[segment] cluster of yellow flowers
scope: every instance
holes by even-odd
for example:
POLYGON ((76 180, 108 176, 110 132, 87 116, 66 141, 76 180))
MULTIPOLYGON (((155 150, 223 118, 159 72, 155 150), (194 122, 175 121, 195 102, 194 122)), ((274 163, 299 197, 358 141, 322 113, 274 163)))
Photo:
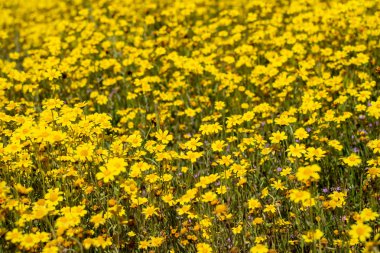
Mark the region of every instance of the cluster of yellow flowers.
POLYGON ((282 252, 376 252, 380 246, 379 216, 380 188, 380 0, 281 0, 277 1, 223 0, 140 1, 82 0, 60 1, 56 0, 0 1, 0 132, 0 249, 5 252, 171 252, 234 252, 269 253, 282 252))

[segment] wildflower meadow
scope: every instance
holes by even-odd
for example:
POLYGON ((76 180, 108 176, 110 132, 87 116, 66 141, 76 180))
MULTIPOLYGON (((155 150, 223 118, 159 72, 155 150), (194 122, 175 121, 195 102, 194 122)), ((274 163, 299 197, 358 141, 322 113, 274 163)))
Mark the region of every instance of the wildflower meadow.
POLYGON ((32 252, 55 253, 77 252, 184 253, 380 252, 380 0, 80 0, 0 0, 0 252, 32 252))

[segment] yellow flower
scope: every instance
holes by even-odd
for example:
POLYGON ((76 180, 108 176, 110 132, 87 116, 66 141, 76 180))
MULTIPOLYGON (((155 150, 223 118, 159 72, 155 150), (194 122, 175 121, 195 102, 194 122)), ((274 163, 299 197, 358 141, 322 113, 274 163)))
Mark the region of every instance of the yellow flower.
POLYGON ((179 215, 188 214, 190 213, 191 205, 186 205, 182 206, 183 207, 177 209, 177 211, 179 215))
POLYGON ((305 234, 307 235, 302 235, 302 237, 306 243, 308 243, 318 240, 323 237, 323 232, 321 230, 317 229, 314 231, 310 231, 305 234))
POLYGON ((211 144, 211 147, 214 152, 222 152, 224 147, 225 147, 226 143, 225 145, 225 141, 221 140, 217 140, 211 144))
POLYGON ((285 133, 285 132, 281 131, 283 132, 278 131, 271 134, 273 135, 268 139, 270 139, 272 144, 280 143, 282 141, 287 139, 287 137, 285 133))
POLYGON ((286 176, 290 174, 292 171, 293 170, 289 167, 286 168, 285 168, 281 171, 280 175, 282 176, 286 176))
POLYGON ((217 194, 213 193, 215 192, 209 191, 207 192, 206 193, 202 195, 202 202, 212 202, 217 199, 217 194))
POLYGON ((114 171, 116 175, 117 175, 122 172, 125 172, 127 164, 123 158, 116 158, 118 157, 109 159, 105 166, 112 171, 114 171))
POLYGON ((306 159, 312 161, 316 160, 318 161, 322 158, 324 157, 326 152, 324 151, 320 148, 309 147, 308 149, 307 147, 307 154, 305 155, 306 159))
POLYGON ((223 186, 218 187, 216 190, 217 193, 221 195, 222 194, 228 193, 227 192, 228 188, 227 187, 222 185, 223 186))
POLYGON ((106 219, 103 216, 103 212, 100 213, 95 215, 94 215, 91 217, 90 222, 94 223, 94 227, 96 228, 105 223, 106 219))
POLYGON ((371 236, 372 228, 368 225, 359 222, 356 224, 352 225, 350 230, 349 233, 351 239, 357 239, 362 242, 367 241, 365 240, 371 236))
POLYGON ((100 235, 100 236, 97 237, 92 239, 92 242, 95 247, 102 247, 104 249, 108 246, 112 245, 112 242, 111 238, 108 238, 100 235))
POLYGON ((276 212, 276 208, 274 204, 267 204, 269 205, 265 205, 265 207, 263 211, 269 213, 269 212, 273 214, 276 212))
POLYGON ((283 190, 287 189, 283 184, 283 183, 280 179, 276 181, 275 181, 270 185, 277 190, 283 190))
POLYGON ((59 247, 50 245, 47 245, 43 248, 42 253, 58 253, 59 251, 59 247))
POLYGON ((232 233, 236 235, 236 234, 240 234, 243 228, 240 224, 236 227, 232 228, 232 233))
POLYGON ((215 123, 213 124, 202 124, 199 129, 199 130, 202 134, 203 135, 210 135, 214 133, 217 133, 223 129, 219 123, 215 123))
POLYGON ((20 245, 25 248, 28 249, 29 249, 36 245, 39 241, 37 237, 33 234, 26 234, 22 236, 20 240, 20 245))
POLYGON ((292 189, 291 191, 290 189, 290 196, 289 194, 290 199, 296 203, 301 202, 303 202, 311 198, 311 194, 309 192, 296 189, 292 189))
POLYGON ((216 205, 214 212, 217 215, 221 215, 226 213, 227 211, 227 206, 224 204, 218 204, 220 205, 216 205))
POLYGON ((41 242, 48 242, 50 238, 50 234, 46 232, 36 232, 35 236, 38 241, 41 242))
POLYGON ((219 159, 217 160, 218 164, 228 166, 233 163, 233 158, 232 160, 231 155, 224 156, 224 155, 219 159))
POLYGON ((156 137, 158 141, 160 141, 164 144, 168 144, 172 139, 173 141, 173 136, 169 134, 169 132, 167 130, 163 131, 161 129, 156 132, 155 137, 156 137))
POLYGON ((131 231, 126 234, 130 237, 132 237, 136 236, 136 233, 134 231, 131 231))
POLYGON ((39 205, 37 204, 33 206, 33 210, 31 216, 32 217, 35 219, 41 219, 47 215, 48 215, 49 211, 50 211, 54 210, 54 206, 50 207, 46 204, 48 203, 43 203, 45 204, 39 205))
POLYGON ((301 145, 297 143, 298 144, 292 145, 291 144, 287 150, 288 154, 290 157, 294 157, 301 158, 302 156, 306 151, 305 149, 305 145, 301 144, 301 145))
POLYGON ((76 150, 76 157, 78 160, 83 162, 88 161, 92 161, 92 159, 95 147, 94 146, 94 145, 87 143, 86 143, 78 146, 76 150))
POLYGON ((203 243, 199 243, 196 245, 197 253, 211 253, 213 252, 211 246, 209 244, 203 243))
POLYGON ((226 104, 225 106, 225 102, 221 101, 216 101, 215 104, 215 110, 219 111, 224 109, 222 108, 225 108, 226 104))
POLYGON ((344 207, 342 206, 346 204, 345 199, 347 195, 347 194, 343 192, 339 192, 335 191, 333 193, 329 194, 330 201, 329 199, 328 203, 328 207, 334 209, 337 207, 344 207))
POLYGON ((54 206, 58 204, 59 202, 63 200, 63 197, 60 195, 64 194, 58 190, 60 189, 56 188, 54 189, 49 189, 47 194, 45 194, 45 198, 48 202, 50 204, 54 206))
POLYGON ((188 108, 186 109, 185 109, 184 113, 189 117, 194 117, 196 115, 197 111, 193 109, 189 108, 188 108))
POLYGON ((372 140, 368 142, 367 146, 371 148, 375 154, 378 153, 380 153, 380 140, 376 139, 377 140, 372 140))
POLYGON ((140 240, 138 248, 141 249, 146 249, 150 246, 150 242, 145 240, 141 241, 140 240))
POLYGON ((85 239, 84 239, 82 243, 85 249, 89 249, 92 245, 93 243, 93 239, 91 238, 87 238, 85 239))
POLYGON ((99 171, 96 175, 96 177, 98 180, 102 180, 106 183, 107 183, 114 180, 116 175, 115 171, 112 170, 112 169, 102 166, 100 168, 100 173, 99 171))
POLYGON ((250 209, 250 213, 251 212, 256 209, 258 208, 262 208, 260 207, 262 206, 258 199, 252 198, 248 200, 248 208, 250 209))
POLYGON ((175 205, 176 203, 176 201, 174 199, 172 194, 169 194, 165 195, 161 197, 163 201, 171 206, 175 205))
POLYGON ((299 128, 294 132, 294 136, 298 139, 301 140, 306 139, 309 135, 307 131, 303 128, 299 128))
POLYGON ((33 192, 33 188, 29 187, 27 188, 18 183, 19 184, 17 184, 13 187, 21 194, 27 194, 31 192, 32 190, 33 192))
POLYGON ((361 158, 357 155, 353 153, 349 157, 343 158, 342 159, 344 163, 351 167, 355 166, 359 166, 361 163, 361 158))
POLYGON ((126 141, 133 147, 136 148, 140 147, 143 140, 142 139, 141 135, 138 133, 134 133, 136 134, 133 134, 129 136, 128 137, 126 141))
POLYGON ((202 142, 200 142, 200 138, 198 136, 197 138, 193 138, 188 141, 185 143, 185 147, 190 150, 194 151, 198 148, 196 147, 202 146, 202 142))
POLYGON ((16 228, 11 231, 7 232, 6 236, 6 240, 8 240, 12 242, 13 243, 17 243, 21 241, 23 235, 22 234, 22 233, 16 228))
POLYGON ((193 163, 195 163, 198 158, 202 157, 203 153, 202 152, 198 152, 188 151, 186 154, 186 159, 190 160, 193 163))
POLYGON ((299 167, 297 172, 296 175, 297 179, 302 182, 306 183, 309 180, 317 181, 320 177, 318 173, 319 171, 320 173, 321 169, 317 164, 303 167, 299 167))
POLYGON ((332 140, 328 142, 328 145, 339 151, 340 151, 344 148, 343 147, 340 143, 340 142, 336 140, 332 140))
POLYGON ((257 244, 250 249, 250 253, 267 253, 269 250, 265 245, 261 244, 257 244))
POLYGON ((252 223, 255 225, 258 225, 263 223, 264 222, 263 218, 257 217, 259 218, 255 218, 252 223))
POLYGON ((151 205, 143 209, 142 213, 144 214, 146 219, 147 219, 152 216, 155 215, 157 216, 158 214, 157 210, 159 209, 151 205))
POLYGON ((151 237, 150 244, 151 247, 158 247, 162 245, 165 240, 165 238, 163 237, 151 237))
POLYGON ((377 220, 375 219, 380 216, 379 215, 378 213, 373 211, 369 208, 366 208, 361 211, 360 216, 361 220, 365 222, 368 221, 377 220))

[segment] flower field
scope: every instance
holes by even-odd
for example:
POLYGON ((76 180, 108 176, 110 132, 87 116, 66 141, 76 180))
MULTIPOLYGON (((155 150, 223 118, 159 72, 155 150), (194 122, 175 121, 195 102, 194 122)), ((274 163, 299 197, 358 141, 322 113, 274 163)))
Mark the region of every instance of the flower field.
POLYGON ((112 252, 181 253, 380 252, 380 0, 235 0, 144 0, 64 0, 0 0, 0 252, 112 252))

